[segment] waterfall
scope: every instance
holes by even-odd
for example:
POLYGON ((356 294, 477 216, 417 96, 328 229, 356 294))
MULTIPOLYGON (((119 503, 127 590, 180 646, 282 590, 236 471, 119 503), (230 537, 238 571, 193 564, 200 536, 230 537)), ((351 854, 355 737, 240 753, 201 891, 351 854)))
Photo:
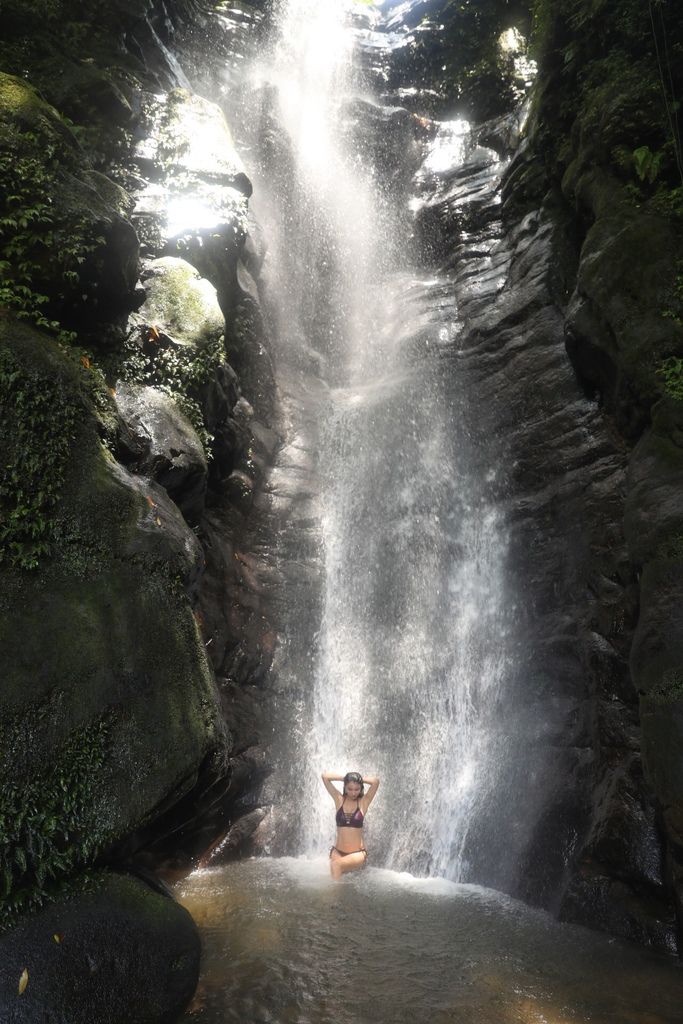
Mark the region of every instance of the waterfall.
MULTIPOLYGON (((289 611, 290 632, 300 635, 307 657, 280 657, 282 722, 288 723, 272 793, 290 805, 295 792, 302 828, 296 844, 299 852, 315 853, 329 846, 333 834, 331 801, 318 780, 323 769, 357 770, 381 776, 380 794, 367 818, 372 861, 398 869, 464 880, 477 873, 468 836, 502 770, 500 726, 494 717, 509 662, 505 569, 507 533, 491 494, 496 472, 478 449, 470 429, 472 405, 465 381, 452 372, 460 328, 451 280, 420 266, 409 193, 381 172, 367 140, 367 125, 401 120, 408 150, 422 129, 418 119, 379 104, 376 81, 358 58, 357 39, 379 48, 378 13, 342 0, 280 0, 270 46, 253 69, 253 89, 260 105, 262 175, 253 201, 270 246, 265 273, 280 381, 295 369, 325 382, 315 407, 317 554, 323 568, 319 621, 310 621, 295 601, 289 611)), ((438 126, 421 175, 464 153, 467 125, 455 122, 438 126)), ((297 412, 290 413, 290 431, 297 438, 297 412)))

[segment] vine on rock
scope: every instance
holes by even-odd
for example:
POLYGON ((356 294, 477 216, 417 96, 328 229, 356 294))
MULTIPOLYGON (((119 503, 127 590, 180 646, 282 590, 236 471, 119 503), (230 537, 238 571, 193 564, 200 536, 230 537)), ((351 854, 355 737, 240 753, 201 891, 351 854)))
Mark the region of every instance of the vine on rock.
POLYGON ((0 177, 5 187, 4 198, 0 200, 0 306, 11 309, 18 318, 27 320, 57 335, 59 341, 75 341, 75 334, 65 329, 59 321, 46 310, 58 308, 79 281, 79 269, 89 254, 105 241, 96 235, 87 215, 58 207, 54 198, 64 174, 74 169, 59 144, 34 131, 15 130, 4 134, 0 147, 0 177), (56 289, 50 285, 56 279, 58 284, 56 289))

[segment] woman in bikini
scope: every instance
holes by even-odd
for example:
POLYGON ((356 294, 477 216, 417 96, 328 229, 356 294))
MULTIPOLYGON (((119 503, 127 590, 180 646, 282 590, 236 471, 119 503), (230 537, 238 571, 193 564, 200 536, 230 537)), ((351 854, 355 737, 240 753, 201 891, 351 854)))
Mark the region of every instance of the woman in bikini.
POLYGON ((337 831, 335 845, 330 848, 330 872, 335 881, 340 880, 342 874, 365 867, 367 862, 367 853, 363 840, 363 827, 365 815, 377 791, 380 780, 376 777, 363 778, 358 772, 350 772, 343 776, 330 772, 322 772, 323 783, 335 802, 337 831), (343 794, 334 786, 334 782, 343 782, 343 794), (363 786, 366 782, 369 788, 366 794, 363 786))

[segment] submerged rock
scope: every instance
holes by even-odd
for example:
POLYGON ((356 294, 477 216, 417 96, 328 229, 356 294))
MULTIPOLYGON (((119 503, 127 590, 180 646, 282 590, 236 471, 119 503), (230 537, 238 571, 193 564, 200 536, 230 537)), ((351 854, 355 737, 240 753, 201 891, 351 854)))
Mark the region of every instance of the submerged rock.
POLYGON ((193 995, 199 975, 200 938, 190 914, 171 898, 154 891, 138 879, 102 872, 86 885, 82 894, 60 899, 0 938, 0 1018, 7 1024, 35 1024, 49 1021, 53 1024, 162 1024, 176 1020, 193 995))

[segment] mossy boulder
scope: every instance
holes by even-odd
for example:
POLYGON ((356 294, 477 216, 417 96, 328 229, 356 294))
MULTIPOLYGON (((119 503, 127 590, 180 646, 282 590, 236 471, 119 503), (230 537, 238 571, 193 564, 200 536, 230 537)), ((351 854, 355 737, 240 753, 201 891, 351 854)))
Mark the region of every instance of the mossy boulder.
POLYGON ((127 428, 120 447, 121 459, 138 471, 159 480, 194 523, 201 513, 208 455, 221 455, 220 435, 239 394, 235 381, 231 387, 225 378, 235 375, 226 362, 225 323, 214 286, 186 261, 171 256, 147 262, 141 277, 145 291, 145 302, 129 319, 127 336, 122 347, 105 358, 107 379, 116 390, 118 405, 127 428))
POLYGON ((102 438, 111 443, 116 424, 114 404, 87 359, 77 358, 31 328, 0 320, 0 383, 12 385, 13 434, 3 429, 0 492, 6 519, 16 525, 11 535, 3 525, 0 570, 0 650, 4 668, 0 708, 2 763, 0 795, 0 844, 3 850, 5 909, 10 912, 34 905, 56 880, 91 860, 99 850, 132 831, 191 787, 206 756, 222 750, 223 737, 214 683, 187 593, 201 557, 195 537, 162 491, 149 481, 131 476, 115 462, 102 438), (44 491, 30 504, 24 476, 30 485, 44 481, 44 491), (43 390, 51 398, 47 410, 40 399, 43 390))
POLYGON ((192 997, 199 975, 200 938, 189 913, 168 896, 156 892, 136 878, 102 872, 85 884, 82 892, 70 894, 23 922, 0 940, 0 1018, 7 1024, 35 1024, 39 1021, 54 1024, 158 1024, 175 1021, 192 997))
POLYGON ((196 346, 211 344, 224 335, 225 321, 217 300, 215 287, 198 273, 194 267, 180 258, 162 257, 147 264, 141 278, 145 289, 145 301, 138 311, 131 316, 131 323, 143 330, 154 329, 176 344, 196 346))

